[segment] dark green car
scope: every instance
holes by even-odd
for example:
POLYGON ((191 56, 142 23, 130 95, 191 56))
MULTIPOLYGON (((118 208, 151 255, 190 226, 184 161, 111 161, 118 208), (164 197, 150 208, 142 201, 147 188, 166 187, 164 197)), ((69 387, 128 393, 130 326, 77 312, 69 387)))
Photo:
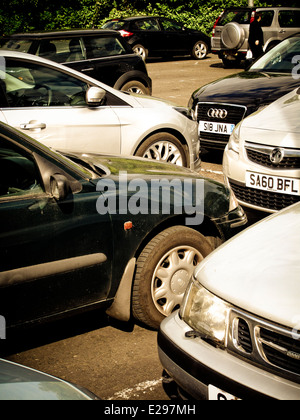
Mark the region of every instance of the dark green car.
POLYGON ((156 328, 162 319, 179 307, 187 283, 196 265, 220 243, 237 233, 246 222, 246 217, 228 188, 214 181, 206 179, 187 169, 167 164, 151 162, 141 159, 94 155, 62 155, 5 125, 0 123, 0 314, 6 328, 65 315, 73 311, 83 311, 92 306, 105 308, 110 316, 126 321, 132 316, 149 326, 156 328))

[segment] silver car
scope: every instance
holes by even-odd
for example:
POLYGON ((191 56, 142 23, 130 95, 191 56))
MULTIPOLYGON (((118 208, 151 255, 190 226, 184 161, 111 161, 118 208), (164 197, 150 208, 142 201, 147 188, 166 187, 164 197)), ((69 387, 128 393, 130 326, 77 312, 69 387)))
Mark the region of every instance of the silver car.
POLYGON ((232 134, 223 156, 223 171, 227 181, 241 204, 246 207, 267 212, 275 212, 295 203, 300 200, 300 126, 299 122, 300 104, 300 89, 298 88, 259 111, 251 115, 238 124, 232 134))
POLYGON ((0 54, 0 120, 24 132, 44 144, 64 152, 71 151, 127 155, 133 155, 189 167, 193 170, 198 170, 200 166, 199 152, 198 125, 192 112, 185 108, 174 106, 164 101, 148 97, 131 95, 116 90, 65 66, 32 55, 2 50, 0 54))
POLYGON ((162 322, 158 338, 160 359, 169 376, 174 379, 180 388, 196 399, 214 399, 223 400, 246 399, 255 400, 259 399, 300 400, 300 272, 299 249, 300 223, 300 204, 298 203, 262 221, 239 234, 207 257, 196 269, 188 288, 180 311, 171 315, 162 322))

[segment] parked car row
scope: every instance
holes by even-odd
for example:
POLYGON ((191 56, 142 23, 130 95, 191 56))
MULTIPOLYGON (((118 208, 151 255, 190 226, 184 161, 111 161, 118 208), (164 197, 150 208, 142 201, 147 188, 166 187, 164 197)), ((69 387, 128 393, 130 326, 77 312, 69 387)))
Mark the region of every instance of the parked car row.
MULTIPOLYGON (((181 390, 193 398, 242 399, 255 398, 300 399, 299 334, 299 259, 296 252, 296 244, 299 237, 300 186, 299 165, 299 82, 290 63, 299 50, 300 37, 296 35, 276 46, 244 73, 206 86, 193 94, 188 108, 177 107, 156 99, 124 93, 66 66, 66 55, 61 64, 40 57, 42 38, 29 40, 27 53, 2 49, 0 53, 0 94, 0 308, 9 328, 57 318, 93 307, 103 308, 111 316, 126 322, 132 317, 152 328, 159 329, 158 346, 162 365, 181 390), (203 178, 195 172, 199 167, 199 139, 204 146, 223 145, 225 185, 203 178), (242 206, 273 212, 282 211, 240 234, 247 221, 242 206), (257 87, 247 85, 239 97, 235 94, 251 78, 264 81, 257 87), (191 215, 200 222, 186 226, 191 215), (156 196, 152 194, 155 183, 160 184, 156 196), (165 212, 166 195, 170 209, 165 212), (254 100, 250 94, 254 89, 257 93, 254 100), (229 104, 226 95, 233 95, 229 104), (232 79, 236 85, 227 84, 232 79)), ((83 54, 89 44, 82 34, 79 43, 83 54)))

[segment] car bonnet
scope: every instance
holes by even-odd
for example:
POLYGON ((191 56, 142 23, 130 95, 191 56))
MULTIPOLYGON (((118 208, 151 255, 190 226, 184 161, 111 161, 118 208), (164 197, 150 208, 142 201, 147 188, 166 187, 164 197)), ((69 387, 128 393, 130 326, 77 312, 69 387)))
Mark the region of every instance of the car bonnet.
POLYGON ((300 205, 299 203, 287 209, 262 221, 241 233, 210 254, 196 270, 195 275, 199 282, 212 293, 236 307, 268 320, 278 323, 287 327, 294 328, 296 323, 300 316, 300 269, 299 248, 300 226, 300 205))

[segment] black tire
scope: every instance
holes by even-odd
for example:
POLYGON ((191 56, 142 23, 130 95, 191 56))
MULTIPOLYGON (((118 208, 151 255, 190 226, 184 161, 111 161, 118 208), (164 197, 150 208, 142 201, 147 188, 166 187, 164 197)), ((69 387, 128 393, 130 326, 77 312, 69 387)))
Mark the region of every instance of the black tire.
POLYGON ((169 133, 161 132, 151 136, 145 141, 140 145, 135 154, 137 156, 151 159, 174 164, 186 167, 189 160, 184 148, 180 141, 173 135, 169 133))
POLYGON ((150 89, 141 82, 133 80, 126 83, 121 87, 121 91, 126 92, 143 95, 150 95, 150 89))
POLYGON ((140 255, 137 261, 132 296, 132 311, 135 319, 152 328, 157 329, 164 318, 180 307, 181 302, 186 288, 195 268, 213 249, 211 245, 202 234, 190 228, 183 226, 173 226, 160 233, 151 240, 146 246, 140 255))

